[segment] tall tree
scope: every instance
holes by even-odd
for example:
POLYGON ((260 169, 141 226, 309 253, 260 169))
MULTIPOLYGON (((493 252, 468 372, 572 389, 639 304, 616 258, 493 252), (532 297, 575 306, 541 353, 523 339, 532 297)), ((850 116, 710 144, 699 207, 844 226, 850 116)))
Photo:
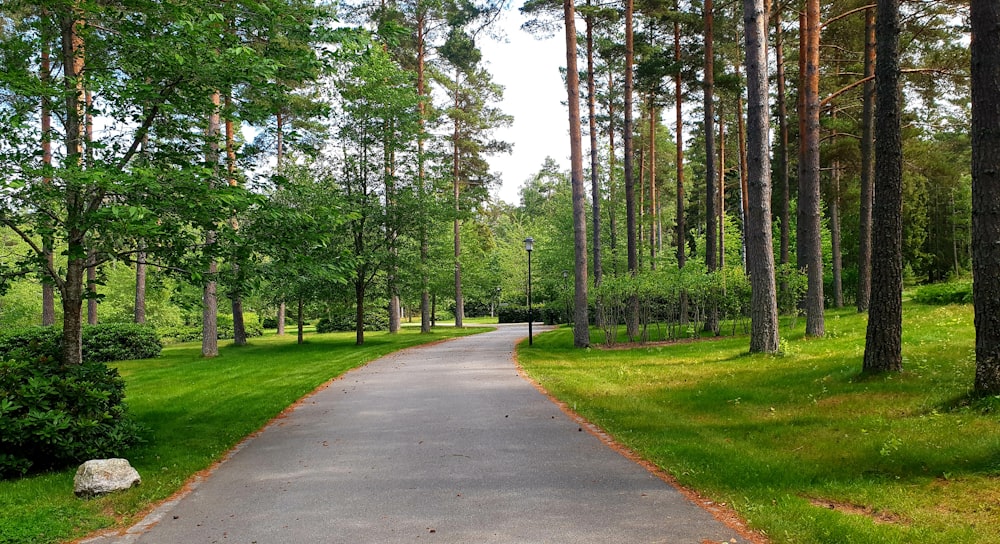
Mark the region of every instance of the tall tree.
POLYGON ((573 0, 563 0, 566 40, 568 110, 571 152, 571 175, 574 241, 574 275, 575 279, 574 300, 574 347, 589 347, 590 343, 588 308, 588 282, 586 224, 586 200, 583 175, 582 140, 580 123, 579 82, 579 72, 577 66, 577 40, 573 0))
POLYGON ((744 18, 746 50, 747 96, 747 142, 748 212, 745 232, 746 244, 746 262, 751 284, 751 329, 750 352, 773 353, 779 351, 778 325, 771 218, 771 201, 768 86, 767 69, 767 15, 764 5, 765 0, 744 0, 744 18))
POLYGON ((800 31, 800 54, 803 58, 800 62, 804 68, 800 77, 802 83, 800 89, 801 118, 799 178, 797 237, 799 263, 807 273, 807 291, 803 303, 806 313, 806 334, 810 336, 823 336, 825 331, 824 317, 823 268, 821 237, 820 164, 819 136, 820 126, 819 72, 820 20, 820 0, 805 0, 805 25, 800 31))
POLYGON ((872 244, 879 251, 873 252, 871 297, 863 365, 863 371, 867 373, 902 371, 901 339, 902 331, 902 165, 901 118, 902 107, 900 81, 899 46, 900 23, 899 0, 878 0, 876 17, 875 114, 875 194, 874 198, 872 244))
POLYGON ((865 312, 869 310, 871 282, 872 236, 872 211, 874 195, 874 163, 873 156, 874 134, 874 117, 875 83, 874 79, 875 59, 875 10, 869 7, 865 12, 865 29, 864 74, 866 81, 863 88, 862 129, 860 146, 861 160, 861 176, 860 199, 857 308, 859 312, 865 312))
MULTIPOLYGON (((715 131, 714 84, 714 72, 715 68, 713 44, 714 40, 713 0, 705 0, 703 8, 704 32, 703 97, 703 129, 705 140, 705 261, 708 272, 717 270, 717 245, 718 233, 716 223, 718 211, 717 206, 719 193, 716 183, 715 131)), ((719 329, 717 306, 708 310, 705 328, 717 333, 719 329)))
MULTIPOLYGON (((776 98, 778 122, 778 135, 779 139, 776 154, 777 165, 776 170, 781 190, 781 198, 779 206, 779 227, 780 231, 779 252, 779 261, 781 265, 788 265, 790 260, 790 201, 789 162, 788 155, 790 143, 787 110, 787 102, 784 49, 784 33, 782 23, 782 4, 778 3, 773 11, 775 30, 775 57, 777 93, 776 98)), ((788 286, 788 281, 781 281, 782 296, 784 300, 788 286)))
MULTIPOLYGON (((634 57, 634 0, 625 0, 625 39, 624 117, 623 132, 624 174, 626 205, 627 266, 630 274, 636 276, 639 270, 635 192, 633 126, 634 57)), ((626 322, 629 338, 633 338, 638 333, 639 321, 639 302, 637 296, 631 296, 627 304, 626 322)))
POLYGON ((973 279, 976 337, 976 366, 975 391, 983 396, 1000 394, 1000 147, 1000 5, 992 0, 971 0, 972 40, 971 44, 972 108, 973 246, 973 279))

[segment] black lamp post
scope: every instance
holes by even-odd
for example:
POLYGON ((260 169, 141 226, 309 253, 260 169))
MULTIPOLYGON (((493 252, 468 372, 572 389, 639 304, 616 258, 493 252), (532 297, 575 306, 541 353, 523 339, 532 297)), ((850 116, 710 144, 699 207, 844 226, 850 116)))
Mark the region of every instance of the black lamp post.
POLYGON ((528 289, 527 293, 528 297, 528 317, 529 339, 529 346, 533 344, 532 329, 532 323, 533 319, 532 312, 532 298, 531 291, 532 293, 531 268, 531 257, 534 241, 532 237, 529 237, 524 240, 525 247, 528 257, 528 289))

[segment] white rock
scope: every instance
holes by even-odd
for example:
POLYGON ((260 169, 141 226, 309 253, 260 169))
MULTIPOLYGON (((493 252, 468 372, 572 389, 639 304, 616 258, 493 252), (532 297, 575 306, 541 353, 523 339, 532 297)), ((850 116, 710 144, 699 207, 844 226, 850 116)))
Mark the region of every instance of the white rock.
POLYGON ((84 463, 78 468, 74 481, 74 493, 79 497, 92 497, 120 490, 128 489, 141 483, 140 475, 130 464, 126 459, 113 458, 109 459, 90 460, 84 463))

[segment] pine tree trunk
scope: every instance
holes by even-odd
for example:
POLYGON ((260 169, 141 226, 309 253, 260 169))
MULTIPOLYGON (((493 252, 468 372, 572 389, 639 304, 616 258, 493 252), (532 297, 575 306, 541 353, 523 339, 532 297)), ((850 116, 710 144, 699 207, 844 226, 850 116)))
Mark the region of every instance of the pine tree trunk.
MULTIPOLYGON (((713 0, 705 0, 703 9, 705 50, 704 55, 703 105, 705 144, 705 215, 706 219, 705 242, 705 261, 708 272, 717 271, 718 234, 716 225, 718 192, 716 186, 716 162, 714 115, 714 53, 713 49, 714 35, 713 25, 714 21, 713 0)), ((718 332, 719 328, 718 308, 716 304, 712 304, 708 311, 705 321, 705 330, 718 332)))
POLYGON ((656 174, 656 109, 654 101, 654 96, 651 92, 650 96, 649 123, 649 164, 650 224, 649 240, 650 246, 650 269, 655 271, 656 267, 655 261, 657 252, 656 240, 657 232, 657 197, 656 174))
POLYGON ((874 102, 875 85, 874 81, 875 49, 875 10, 868 8, 865 15, 865 30, 866 38, 864 72, 866 78, 873 77, 863 85, 862 134, 860 146, 861 163, 858 275, 857 312, 867 312, 870 305, 872 251, 872 212, 874 196, 874 161, 873 157, 874 135, 874 102))
MULTIPOLYGON (((424 152, 425 146, 427 105, 425 69, 426 41, 425 31, 426 19, 425 14, 421 12, 416 23, 417 35, 417 77, 416 84, 418 97, 420 101, 418 107, 420 114, 420 128, 417 139, 418 151, 418 196, 422 202, 427 197, 424 152)), ((421 218, 419 229, 421 298, 420 306, 421 320, 421 333, 426 334, 430 333, 432 320, 430 304, 430 276, 428 271, 430 266, 430 247, 425 206, 421 206, 420 210, 421 218)))
POLYGON ((87 293, 87 321, 88 325, 94 325, 98 324, 98 305, 96 296, 97 294, 97 277, 96 266, 92 264, 95 257, 94 250, 88 251, 88 265, 86 269, 87 293))
POLYGON ((1000 7, 995 0, 971 0, 972 42, 972 133, 973 263, 976 345, 976 365, 975 392, 981 395, 1000 395, 1000 246, 997 242, 1000 238, 1000 7))
POLYGON ((590 346, 590 338, 588 308, 588 251, 586 235, 587 228, 586 213, 586 198, 583 175, 582 137, 580 123, 579 72, 577 66, 577 39, 575 27, 575 13, 573 0, 564 0, 563 4, 566 42, 568 109, 571 151, 571 185, 573 210, 575 271, 574 310, 574 347, 583 348, 590 346))
POLYGON ((901 343, 902 319, 902 168, 900 72, 898 50, 900 26, 898 0, 878 0, 876 21, 875 116, 875 193, 873 211, 872 245, 880 249, 872 255, 872 286, 863 367, 864 373, 898 372, 902 370, 901 343))
POLYGON ((747 251, 747 265, 751 286, 751 329, 750 352, 776 353, 779 349, 779 342, 771 217, 771 201, 769 123, 767 56, 767 14, 764 7, 764 0, 744 0, 744 17, 746 49, 747 95, 747 143, 745 164, 747 168, 747 225, 745 232, 747 251))
MULTIPOLYGON (((454 124, 453 141, 453 188, 455 219, 453 225, 454 247, 454 275, 455 297, 455 327, 460 328, 464 326, 464 301, 462 291, 461 260, 461 251, 460 222, 459 216, 460 212, 459 151, 458 145, 459 141, 459 130, 457 119, 454 124)), ((458 87, 460 75, 456 69, 456 76, 455 107, 458 108, 458 87)))
MULTIPOLYGON (((593 15, 588 11, 586 18, 586 45, 587 67, 588 109, 588 121, 590 145, 590 168, 592 200, 591 204, 592 218, 592 243, 594 283, 595 287, 601 284, 603 269, 601 250, 601 206, 600 173, 598 151, 598 137, 596 113, 596 90, 594 58, 593 30, 594 20, 593 15)), ((599 320, 601 312, 597 310, 595 318, 599 320)), ((587 5, 591 6, 591 0, 587 0, 587 5)))
MULTIPOLYGON (((633 139, 633 77, 634 71, 633 0, 625 0, 625 43, 624 120, 623 132, 624 146, 624 169, 626 202, 627 265, 629 273, 634 277, 638 275, 639 269, 637 238, 637 229, 633 156, 634 152, 633 139)), ((626 327, 629 338, 633 338, 638 334, 639 320, 639 302, 637 296, 630 296, 626 307, 626 327)))
MULTIPOLYGON (((675 91, 675 117, 676 156, 675 160, 677 189, 676 194, 676 256, 679 269, 683 269, 686 264, 687 251, 686 246, 685 208, 684 163, 683 118, 682 106, 683 102, 682 76, 679 70, 674 77, 675 91)), ((680 25, 679 21, 674 21, 674 61, 680 65, 681 59, 681 44, 680 25)), ((687 326, 688 306, 687 291, 680 292, 680 321, 682 326, 687 326)), ((679 1, 675 0, 674 5, 675 11, 679 11, 679 1)))
POLYGON ((819 145, 819 61, 820 17, 819 0, 806 0, 806 25, 802 32, 805 52, 802 95, 803 115, 803 132, 799 135, 802 158, 800 165, 798 211, 798 241, 801 253, 800 262, 807 275, 807 291, 804 303, 806 314, 806 335, 819 337, 825 334, 824 315, 823 268, 821 237, 821 215, 819 145))
POLYGON ((620 256, 618 250, 618 224, 617 207, 616 160, 614 99, 614 71, 609 69, 608 74, 608 121, 609 157, 608 180, 608 190, 609 204, 608 208, 609 224, 609 244, 612 256, 612 271, 616 276, 619 272, 620 256))
MULTIPOLYGON (((787 102, 783 34, 781 18, 781 9, 780 4, 774 15, 775 21, 775 53, 777 92, 777 100, 779 135, 779 146, 776 154, 778 179, 781 189, 781 198, 779 210, 780 245, 779 252, 779 262, 783 265, 789 264, 790 258, 790 193, 788 157, 789 141, 789 133, 787 115, 787 102)), ((783 299, 787 296, 788 286, 787 281, 782 281, 779 289, 783 299)))
POLYGON ((839 309, 844 306, 842 282, 842 259, 839 205, 840 197, 840 162, 834 160, 831 171, 831 186, 832 192, 829 205, 831 239, 832 265, 834 296, 834 306, 839 309))

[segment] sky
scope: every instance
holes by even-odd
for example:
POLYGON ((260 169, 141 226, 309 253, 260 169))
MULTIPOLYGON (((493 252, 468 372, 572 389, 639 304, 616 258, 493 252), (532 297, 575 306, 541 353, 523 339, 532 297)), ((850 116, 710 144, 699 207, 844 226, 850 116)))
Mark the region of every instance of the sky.
POLYGON ((569 169, 568 111, 565 105, 567 95, 560 71, 566 64, 565 41, 561 31, 551 38, 540 40, 519 28, 525 19, 518 10, 519 1, 516 6, 504 12, 499 24, 507 38, 504 42, 483 38, 477 40, 494 81, 504 87, 504 100, 498 105, 502 111, 514 117, 513 126, 496 131, 495 138, 513 143, 513 153, 494 156, 489 159, 491 170, 501 176, 502 186, 497 193, 501 199, 514 204, 518 203, 518 191, 522 184, 539 170, 546 157, 552 157, 564 171, 569 169))

